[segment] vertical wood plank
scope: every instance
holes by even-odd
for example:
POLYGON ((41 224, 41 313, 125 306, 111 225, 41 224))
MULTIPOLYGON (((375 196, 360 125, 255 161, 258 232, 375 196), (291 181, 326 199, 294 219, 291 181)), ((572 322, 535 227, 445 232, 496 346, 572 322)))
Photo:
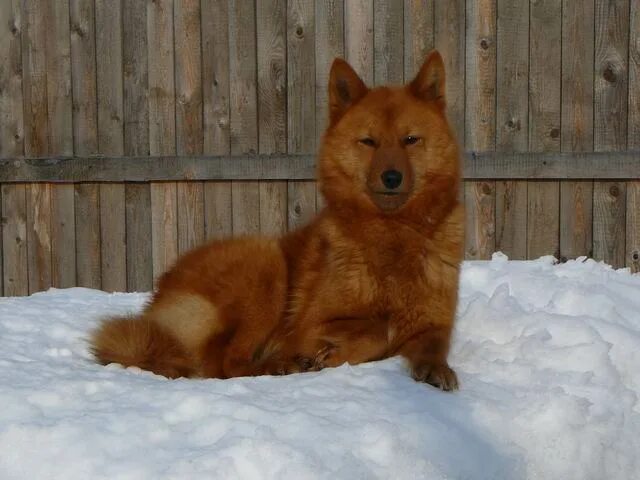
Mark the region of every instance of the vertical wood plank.
POLYGON ((403 53, 404 37, 404 3, 398 0, 374 0, 374 81, 375 85, 394 84, 401 84, 404 80, 404 57, 403 53))
MULTIPOLYGON (((122 47, 123 47, 122 26, 122 3, 109 0, 95 0, 96 36, 96 65, 98 112, 98 152, 107 155, 124 155, 124 150, 124 106, 122 47)), ((126 282, 126 236, 125 189, 124 184, 101 184, 99 189, 101 288, 107 291, 125 291, 127 287, 126 282)))
MULTIPOLYGON (((229 80, 229 53, 228 4, 227 0, 212 0, 208 2, 202 2, 201 20, 202 50, 203 116, 204 154, 230 154, 229 120, 229 97, 230 93, 229 80)), ((205 211, 205 234, 208 239, 230 236, 232 232, 232 215, 231 182, 204 182, 205 211)))
MULTIPOLYGON (((526 151, 528 144, 528 96, 529 74, 529 0, 497 0, 497 61, 496 146, 497 151, 526 151)), ((512 259, 525 259, 527 254, 527 181, 497 181, 496 186, 496 250, 502 251, 512 259)))
MULTIPOLYGON (((309 0, 293 0, 288 3, 287 40, 288 51, 287 96, 288 144, 288 153, 314 153, 316 145, 316 133, 315 48, 315 13, 314 2, 309 0)), ((288 228, 292 230, 308 222, 316 212, 316 186, 314 181, 289 181, 288 186, 288 228)))
MULTIPOLYGON (((24 152, 24 139, 21 49, 21 16, 19 0, 0 0, 0 66, 0 131, 0 157, 19 156, 24 152)), ((28 294, 27 260, 26 251, 26 198, 24 185, 13 184, 1 186, 0 227, 0 292, 7 296, 28 294)))
MULTIPOLYGON (((594 93, 594 150, 599 151, 612 151, 625 149, 627 145, 628 69, 629 11, 629 0, 596 0, 595 29, 595 70, 594 93)), ((616 267, 625 266, 626 256, 625 242, 626 200, 626 184, 619 182, 594 182, 594 257, 616 267)))
MULTIPOLYGON (((286 75, 287 71, 286 48, 286 0, 266 0, 257 2, 257 21, 258 103, 258 117, 259 153, 269 153, 286 152, 287 141, 286 122, 286 75)), ((260 196, 260 229, 262 234, 277 235, 286 231, 287 220, 287 181, 259 182, 260 196)))
MULTIPOLYGON (((404 0, 404 81, 408 82, 416 75, 424 61, 428 52, 434 48, 435 40, 435 6, 436 2, 433 0, 404 0)), ((455 0, 454 2, 445 2, 442 9, 457 8, 455 0)), ((447 82, 449 79, 449 73, 447 70, 447 82)), ((448 59, 443 57, 446 63, 448 59)), ((455 36, 452 40, 456 40, 455 36)))
MULTIPOLYGON (((496 61, 496 0, 479 0, 474 2, 467 2, 466 8, 466 81, 465 130, 465 145, 468 150, 486 151, 495 149, 496 61)), ((485 259, 490 257, 495 248, 495 181, 465 182, 466 246, 465 257, 471 259, 485 259)))
MULTIPOLYGON (((563 151, 593 151, 593 101, 594 57, 594 0, 579 2, 564 0, 562 8, 562 89, 561 96, 562 108, 561 145, 563 151)), ((584 256, 593 256, 593 239, 592 235, 593 215, 593 181, 568 181, 561 183, 560 230, 560 256, 562 260, 584 256)))
POLYGON ((3 280, 4 286, 3 295, 8 296, 23 296, 29 294, 27 247, 27 236, 26 225, 27 221, 26 188, 24 184, 3 184, 1 188, 2 194, 2 216, 3 220, 2 231, 3 263, 3 280))
MULTIPOLYGON (((47 87, 49 138, 49 155, 73 155, 73 138, 71 56, 69 0, 50 0, 48 4, 46 37, 47 87)), ((73 185, 52 184, 50 193, 51 209, 51 245, 52 265, 51 282, 54 287, 70 287, 76 284, 75 206, 73 185)))
MULTIPOLYGON (((530 75, 529 98, 529 151, 560 151, 561 102, 561 70, 562 66, 561 47, 562 9, 562 0, 539 0, 531 3, 530 16, 530 75)), ((560 184, 556 181, 529 182, 528 200, 527 258, 536 258, 543 255, 553 255, 560 258, 560 184)))
MULTIPOLYGON (((232 154, 247 153, 254 153, 258 150, 256 67, 256 40, 255 3, 250 0, 231 0, 229 4, 229 13, 230 79, 234 79, 230 84, 230 138, 232 154)), ((232 183, 232 211, 233 233, 238 234, 258 233, 260 229, 260 194, 258 182, 237 181, 232 183)))
MULTIPOLYGON (((178 0, 174 7, 176 60, 175 69, 177 102, 176 107, 176 147, 178 155, 201 155, 203 151, 202 94, 202 60, 200 22, 200 0, 178 0)), ((183 253, 202 243, 205 237, 204 204, 203 182, 178 182, 177 188, 178 206, 178 252, 183 253)))
MULTIPOLYGON (((46 2, 37 0, 23 3, 22 64, 24 73, 23 80, 23 90, 25 133, 25 155, 30 156, 46 156, 49 152, 49 128, 47 88, 47 63, 46 58, 47 36, 47 16, 49 9, 46 2)), ((29 293, 49 288, 51 284, 51 199, 50 195, 51 187, 47 184, 33 184, 26 187, 27 227, 27 246, 29 293)))
MULTIPOLYGON (((170 0, 158 0, 148 3, 147 11, 149 79, 149 149, 151 155, 172 155, 176 153, 176 124, 174 66, 174 3, 170 0)), ((175 182, 150 182, 151 214, 152 267, 154 280, 167 270, 177 259, 178 253, 177 187, 175 182)))
MULTIPOLYGON (((631 150, 640 150, 640 0, 630 0, 630 9, 629 72, 628 142, 627 147, 631 150)), ((632 181, 627 183, 627 208, 626 231, 626 264, 635 273, 640 272, 640 181, 632 181)))
MULTIPOLYGON (((96 55, 95 42, 96 37, 94 0, 71 0, 70 7, 72 96, 73 100, 73 148, 75 155, 98 154, 97 101, 96 55)), ((75 261, 77 285, 90 288, 101 288, 100 240, 99 183, 83 183, 75 185, 75 242, 76 246, 75 261)))
MULTIPOLYGON (((149 155, 148 70, 147 3, 136 0, 124 0, 123 7, 123 73, 124 95, 124 150, 126 155, 149 155)), ((127 290, 132 291, 151 291, 153 281, 151 238, 151 207, 150 188, 148 184, 126 184, 125 189, 126 209, 127 271, 127 290)))
POLYGON ((465 0, 452 0, 445 2, 435 2, 434 15, 435 15, 434 38, 435 47, 439 50, 444 60, 446 72, 446 90, 447 114, 450 122, 455 131, 459 142, 463 144, 465 136, 465 16, 465 0))
POLYGON ((373 0, 347 0, 345 4, 345 48, 346 58, 367 85, 373 85, 374 79, 374 39, 373 35, 374 27, 374 7, 373 0))

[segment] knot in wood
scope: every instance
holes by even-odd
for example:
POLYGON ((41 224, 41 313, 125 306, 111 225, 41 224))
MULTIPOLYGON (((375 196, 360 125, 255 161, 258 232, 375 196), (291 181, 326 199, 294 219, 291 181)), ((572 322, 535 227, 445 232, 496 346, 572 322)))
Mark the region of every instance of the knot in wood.
POLYGON ((615 71, 612 65, 608 64, 606 68, 604 69, 603 73, 603 77, 607 82, 611 83, 615 83, 617 79, 617 76, 615 71))
POLYGON ((636 250, 632 252, 631 257, 632 261, 636 262, 640 261, 640 251, 636 250))
POLYGON ((300 215, 302 210, 300 205, 298 204, 296 204, 294 208, 294 211, 296 215, 300 215))
POLYGON ((484 38, 480 40, 480 46, 483 50, 487 50, 488 49, 490 45, 490 41, 488 39, 484 38))
POLYGON ((556 139, 554 138, 558 138, 560 134, 560 130, 557 128, 552 128, 550 131, 550 137, 556 139))
POLYGON ((609 190, 610 195, 613 197, 618 197, 620 193, 619 189, 617 185, 612 185, 609 190))
POLYGON ((302 26, 298 26, 295 31, 295 33, 298 38, 302 38, 304 34, 304 30, 303 30, 302 26))
POLYGON ((483 184, 482 187, 482 192, 484 195, 488 195, 491 194, 491 187, 487 184, 483 184))

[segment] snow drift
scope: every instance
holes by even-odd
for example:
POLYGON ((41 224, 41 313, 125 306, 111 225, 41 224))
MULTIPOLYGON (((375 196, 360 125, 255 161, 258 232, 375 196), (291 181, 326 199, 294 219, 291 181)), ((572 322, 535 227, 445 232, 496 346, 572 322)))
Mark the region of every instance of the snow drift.
POLYGON ((275 478, 279 479, 364 478, 495 479, 499 478, 638 479, 640 455, 640 276, 583 259, 556 266, 550 257, 528 262, 514 262, 497 253, 491 262, 466 262, 463 269, 458 317, 450 361, 461 379, 461 391, 451 394, 412 381, 399 359, 289 376, 212 380, 169 380, 135 369, 98 366, 91 361, 85 338, 101 316, 138 311, 148 297, 144 294, 109 294, 81 288, 48 291, 23 298, 0 298, 0 479, 275 478))

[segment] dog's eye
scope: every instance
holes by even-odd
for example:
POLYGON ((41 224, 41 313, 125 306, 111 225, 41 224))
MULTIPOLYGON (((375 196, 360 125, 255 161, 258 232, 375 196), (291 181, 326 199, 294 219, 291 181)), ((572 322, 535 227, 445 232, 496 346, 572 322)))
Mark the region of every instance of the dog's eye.
POLYGON ((420 139, 420 138, 415 136, 409 135, 410 136, 406 136, 403 140, 404 145, 413 145, 417 143, 420 139))
POLYGON ((376 146, 376 142, 371 138, 370 137, 367 137, 360 139, 359 142, 364 145, 371 147, 375 147, 376 146))

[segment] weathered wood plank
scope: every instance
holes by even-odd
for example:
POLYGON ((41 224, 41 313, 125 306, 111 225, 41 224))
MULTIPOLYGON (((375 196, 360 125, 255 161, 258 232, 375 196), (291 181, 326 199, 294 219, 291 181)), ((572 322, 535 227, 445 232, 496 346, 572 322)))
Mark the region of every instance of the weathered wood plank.
MULTIPOLYGON (((407 82, 414 78, 425 59, 428 52, 434 48, 435 40, 435 14, 436 2, 433 0, 404 0, 404 81, 407 82)), ((454 1, 443 3, 443 14, 448 9, 455 9, 459 2, 454 1)), ((447 71, 447 81, 449 78, 449 72, 447 71)), ((454 35, 453 40, 458 40, 454 35)))
MULTIPOLYGON (((466 54, 465 141, 466 148, 481 151, 495 150, 496 61, 496 0, 480 0, 466 3, 466 54)), ((466 246, 465 257, 471 259, 488 259, 495 249, 495 181, 486 182, 469 182, 465 184, 466 224, 466 246)))
POLYGON ((3 280, 4 286, 3 295, 8 296, 21 296, 28 295, 29 291, 28 279, 27 238, 26 224, 27 220, 26 189, 25 185, 18 184, 14 185, 2 185, 2 216, 3 280))
MULTIPOLYGON (((564 0, 562 8, 562 85, 561 100, 562 104, 561 145, 563 151, 593 151, 593 89, 594 67, 593 57, 594 45, 594 2, 577 2, 570 0, 564 0)), ((592 228, 593 224, 593 181, 569 181, 561 183, 560 228, 560 257, 564 260, 581 256, 592 256, 593 252, 592 228)))
MULTIPOLYGON (((96 72, 98 111, 98 144, 99 152, 106 155, 124 155, 123 118, 123 74, 122 51, 123 42, 122 33, 122 3, 109 0, 95 0, 96 36, 96 51, 101 53, 96 58, 96 72)), ((99 197, 101 288, 107 291, 126 291, 126 241, 125 212, 125 188, 123 184, 100 184, 99 197)))
MULTIPOLYGON (((73 149, 76 154, 98 154, 96 54, 95 5, 94 0, 71 0, 70 5, 72 100, 73 104, 73 149)), ((75 267, 77 278, 77 285, 90 288, 101 288, 100 241, 99 184, 82 183, 75 186, 75 267)))
MULTIPOLYGON (((19 0, 0 0, 0 66, 0 128, 0 157, 21 156, 24 152, 24 138, 21 53, 21 18, 19 0)), ((25 194, 24 185, 2 186, 2 192, 6 192, 7 197, 1 201, 0 238, 0 292, 4 291, 4 295, 25 295, 28 291, 27 279, 26 236, 25 221, 20 222, 20 207, 25 210, 25 194)))
POLYGON ((450 122, 454 129, 459 142, 463 144, 465 137, 465 18, 466 13, 465 6, 465 0, 450 0, 446 2, 435 2, 435 11, 434 42, 435 46, 441 54, 445 63, 446 75, 446 90, 447 114, 450 122))
POLYGON ((396 0, 374 0, 374 81, 375 85, 394 84, 401 84, 404 80, 404 57, 403 53, 404 37, 404 5, 402 1, 396 0))
MULTIPOLYGON (((286 49, 286 2, 282 0, 257 1, 257 35, 258 103, 258 115, 259 153, 264 154, 286 152, 287 143, 286 96, 286 76, 287 72, 286 49)), ((287 181, 260 182, 260 233, 277 235, 286 231, 287 200, 287 181)))
MULTIPOLYGON (((287 93, 288 153, 314 153, 316 146, 316 97, 315 80, 316 76, 315 63, 315 10, 313 1, 305 0, 289 1, 287 29, 288 58, 287 93)), ((296 228, 312 217, 316 211, 316 186, 314 182, 296 182, 290 181, 288 187, 288 229, 296 228)))
MULTIPOLYGON (((175 64, 176 92, 178 100, 176 106, 176 147, 178 154, 201 155, 203 151, 202 88, 201 78, 202 74, 200 18, 200 0, 179 0, 174 6, 176 60, 175 64)), ((183 253, 202 243, 205 237, 204 202, 203 182, 179 182, 177 186, 178 212, 178 252, 183 253)))
MULTIPOLYGON (((627 149, 640 149, 640 0, 631 0, 630 5, 629 73, 628 145, 627 149)), ((635 273, 640 272, 640 181, 627 183, 627 208, 626 231, 626 263, 635 273)))
MULTIPOLYGON (((229 80, 229 53, 228 4, 227 0, 213 0, 201 3, 202 43, 203 54, 202 63, 204 152, 208 155, 224 155, 230 153, 229 119, 229 99, 230 93, 229 80)), ((205 213, 205 232, 207 239, 231 236, 232 231, 232 213, 231 182, 209 181, 204 183, 205 213)))
POLYGON ((76 217, 75 212, 75 192, 74 185, 68 184, 66 185, 52 185, 51 196, 51 224, 52 286, 59 288, 69 288, 77 285, 76 270, 76 255, 77 249, 76 245, 75 226, 76 217))
MULTIPOLYGON (((328 84, 330 69, 334 59, 338 57, 345 58, 345 10, 346 6, 343 0, 331 0, 324 2, 316 2, 316 37, 315 48, 316 80, 316 145, 320 145, 321 139, 328 125, 328 84)), ((325 202, 320 188, 316 187, 316 212, 324 208, 325 202)))
MULTIPOLYGON (((497 0, 497 27, 496 146, 496 151, 526 151, 528 144, 529 29, 529 0, 497 0)), ((496 250, 502 251, 512 259, 525 259, 527 255, 527 181, 498 181, 496 185, 496 250)))
MULTIPOLYGON (((151 155, 174 155, 176 151, 176 124, 174 58, 174 2, 170 0, 158 0, 148 4, 147 14, 149 70, 149 149, 151 155)), ((152 258, 154 281, 177 260, 178 252, 177 187, 175 182, 151 182, 150 187, 151 210, 152 258)))
MULTIPOLYGON (((73 134, 71 56, 69 0, 52 0, 48 2, 46 52, 47 66, 47 91, 49 127, 49 154, 60 155, 73 155, 73 134)), ((74 188, 70 185, 52 185, 50 195, 52 217, 50 221, 52 266, 51 278, 53 287, 68 287, 76 284, 76 273, 74 195, 74 188)))
POLYGON ((345 4, 345 49, 346 59, 361 77, 366 84, 370 86, 374 84, 374 0, 348 0, 345 4))
MULTIPOLYGON (((238 155, 185 157, 171 156, 121 157, 56 157, 31 159, 17 158, 0 159, 0 182, 53 182, 62 183, 91 181, 96 182, 137 182, 183 180, 306 180, 315 179, 315 156, 311 154, 275 154, 271 155, 238 155)), ((463 154, 464 176, 467 181, 504 179, 555 180, 588 179, 625 180, 638 179, 640 175, 640 151, 613 152, 468 152, 463 154)))
MULTIPOLYGON (((598 151, 623 151, 627 145, 627 110, 629 15, 629 0, 596 0, 595 31, 595 47, 594 118, 594 149, 598 151)), ((622 183, 596 182, 594 186, 594 257, 617 267, 625 266, 626 254, 625 244, 626 196, 626 185, 622 183)))
MULTIPOLYGON (((229 69, 231 82, 230 87, 230 130, 231 152, 235 154, 246 153, 254 153, 258 150, 257 111, 256 33, 255 4, 252 0, 234 0, 229 3, 229 40, 230 56, 229 69)), ((260 194, 258 182, 233 182, 232 187, 232 218, 234 234, 258 233, 260 229, 260 194)))
MULTIPOLYGON (((46 16, 42 13, 48 11, 47 3, 38 0, 23 3, 22 63, 23 67, 23 90, 25 133, 25 155, 49 155, 49 127, 47 87, 47 63, 46 59, 47 35, 46 16)), ((50 185, 42 184, 34 184, 26 187, 27 209, 27 248, 29 293, 46 289, 51 286, 51 236, 50 185)))
MULTIPOLYGON (((540 0, 531 4, 530 13, 530 62, 529 95, 529 151, 560 151, 561 101, 561 54, 562 22, 562 0, 540 0)), ((527 258, 536 258, 543 255, 553 255, 560 258, 560 183, 551 181, 541 181, 528 183, 528 199, 527 258)))
MULTIPOLYGON (((136 0, 124 0, 123 7, 123 73, 124 95, 124 150, 127 155, 149 155, 148 70, 147 4, 136 0)), ((132 291, 146 291, 151 290, 153 282, 151 239, 151 202, 149 185, 141 184, 127 184, 125 188, 126 206, 127 272, 127 290, 132 291)))

